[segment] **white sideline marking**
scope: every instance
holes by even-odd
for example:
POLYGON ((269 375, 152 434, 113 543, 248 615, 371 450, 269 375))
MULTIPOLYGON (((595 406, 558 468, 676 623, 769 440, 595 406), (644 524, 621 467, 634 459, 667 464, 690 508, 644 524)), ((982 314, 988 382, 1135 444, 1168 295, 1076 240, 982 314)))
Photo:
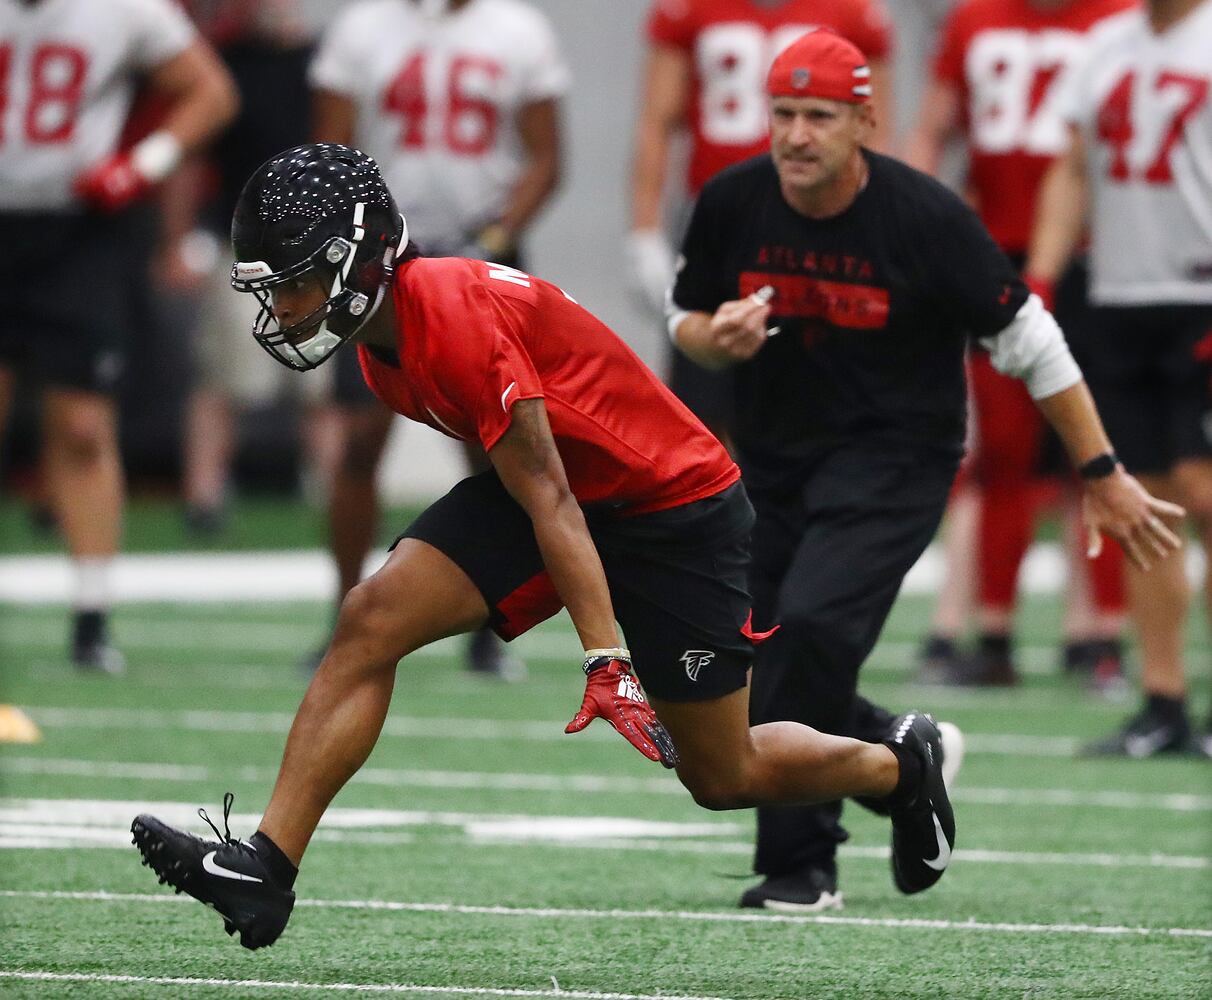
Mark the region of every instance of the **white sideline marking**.
MULTIPOLYGON (((623 776, 569 775, 535 773, 438 771, 365 767, 354 775, 350 783, 392 787, 416 787, 449 789, 630 794, 688 795, 674 777, 635 778, 623 776)), ((975 804, 1160 810, 1187 813, 1212 811, 1212 797, 1189 793, 1142 793, 1112 790, 1078 791, 1067 789, 1022 789, 961 786, 950 793, 954 801, 975 804)), ((39 774, 177 782, 234 781, 258 783, 272 779, 277 770, 267 767, 209 768, 203 765, 170 765, 14 756, 5 758, 5 767, 10 773, 39 774)))
MULTIPOLYGON (((732 822, 655 822, 631 818, 413 812, 397 810, 370 810, 336 807, 327 812, 316 837, 327 842, 391 846, 415 841, 412 834, 397 832, 400 827, 461 827, 462 838, 448 838, 444 843, 471 846, 488 846, 540 844, 544 846, 681 853, 743 855, 752 853, 751 842, 687 839, 745 835, 748 825, 732 822)), ((201 829, 194 809, 185 803, 58 799, 42 800, 0 799, 0 847, 45 848, 126 848, 130 846, 129 820, 136 812, 149 811, 176 825, 201 829)), ((975 863, 1083 866, 1113 868, 1137 867, 1194 870, 1212 869, 1210 858, 1155 853, 1147 855, 959 849, 955 858, 975 863)), ((887 846, 840 846, 842 857, 884 861, 889 856, 887 846)), ((232 818, 237 827, 255 825, 256 816, 239 813, 232 818)))
MULTIPOLYGON (((335 589, 335 572, 330 555, 321 550, 120 555, 115 562, 114 595, 118 602, 226 602, 256 600, 329 600, 335 589)), ((65 555, 8 557, 0 560, 0 601, 22 604, 62 603, 69 599, 71 588, 70 562, 65 555)), ((1030 593, 1056 593, 1064 577, 1063 559, 1057 543, 1033 543, 1020 572, 1020 590, 1030 593)), ((935 593, 944 574, 940 547, 933 543, 905 578, 903 593, 935 593)), ((1194 583, 1202 578, 1203 553, 1196 545, 1187 550, 1187 574, 1194 583)), ((384 561, 385 553, 377 550, 366 561, 371 573, 384 561)))
MULTIPOLYGON (((287 733, 294 717, 288 712, 243 712, 237 711, 71 708, 23 705, 23 709, 41 726, 88 729, 164 729, 221 732, 287 733)), ((463 717, 422 717, 391 715, 384 721, 384 736, 406 738, 544 742, 567 742, 563 721, 500 720, 463 717)), ((1082 744, 1077 737, 965 732, 965 746, 968 753, 1034 757, 1072 757, 1082 744)), ((591 727, 576 736, 603 741, 619 739, 607 726, 591 727)))
MULTIPOLYGON (((646 919, 720 923, 822 925, 877 928, 967 931, 1020 934, 1079 934, 1146 937, 1156 936, 1212 938, 1212 929, 1114 925, 1024 923, 945 920, 941 919, 856 917, 725 911, 684 911, 566 908, 539 908, 375 900, 299 899, 295 906, 314 908, 532 918, 634 920, 646 919)), ((101 902, 166 903, 190 902, 189 897, 175 894, 0 890, 0 898, 15 898, 101 902)))
POLYGON ((190 986, 230 987, 238 989, 262 989, 357 992, 397 994, 433 994, 473 996, 574 998, 578 1000, 726 1000, 728 998, 662 994, 655 995, 558 989, 535 990, 516 988, 500 988, 401 984, 313 983, 294 981, 145 976, 89 973, 61 973, 19 970, 0 970, 0 978, 31 981, 190 986))

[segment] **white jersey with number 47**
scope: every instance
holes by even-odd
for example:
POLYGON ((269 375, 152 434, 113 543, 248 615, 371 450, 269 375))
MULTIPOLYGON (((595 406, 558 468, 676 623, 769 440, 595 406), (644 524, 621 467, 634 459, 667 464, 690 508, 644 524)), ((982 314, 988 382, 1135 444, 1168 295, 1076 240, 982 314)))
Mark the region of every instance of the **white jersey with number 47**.
POLYGON ((1087 172, 1091 190, 1092 268, 1091 297, 1097 304, 1212 303, 1212 0, 1205 1, 1162 34, 1155 33, 1141 8, 1109 19, 1093 33, 1087 61, 1067 96, 1067 117, 1081 129, 1087 149, 1087 172))
POLYGON ((173 58, 193 42, 195 30, 183 13, 169 0, 41 0, 35 3, 0 0, 0 212, 65 211, 76 207, 70 187, 78 175, 115 151, 125 123, 139 75, 173 58))
POLYGON ((311 86, 348 97, 356 108, 355 144, 376 158, 414 237, 427 253, 455 252, 472 230, 497 219, 523 165, 515 115, 526 104, 562 96, 570 78, 545 15, 519 0, 472 0, 456 10, 433 16, 411 0, 359 0, 344 10, 327 31, 310 71, 311 86))

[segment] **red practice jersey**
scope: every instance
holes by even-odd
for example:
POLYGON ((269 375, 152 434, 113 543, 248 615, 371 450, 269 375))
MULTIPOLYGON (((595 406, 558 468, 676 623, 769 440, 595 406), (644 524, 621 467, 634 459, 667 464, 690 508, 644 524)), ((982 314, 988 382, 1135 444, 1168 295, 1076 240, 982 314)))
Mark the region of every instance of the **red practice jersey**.
POLYGON ((1045 11, 1034 8, 1028 0, 966 0, 953 11, 944 27, 934 69, 935 77, 959 90, 970 159, 970 185, 983 221, 1001 247, 1012 253, 1025 252, 1030 238, 1037 190, 1050 162, 1067 148, 1067 127, 1060 105, 1070 76, 1083 65, 1090 28, 1097 22, 1135 5, 1135 0, 1076 0, 1057 10, 1045 11))
POLYGON ((887 59, 891 48, 891 27, 880 0, 788 0, 764 3, 753 0, 656 0, 650 12, 647 32, 650 43, 680 49, 691 59, 692 73, 687 123, 693 137, 687 187, 695 196, 707 180, 726 167, 764 151, 768 148, 766 76, 774 56, 811 28, 824 26, 834 29, 858 46, 870 60, 887 59))
POLYGON ((488 451, 510 427, 512 406, 521 399, 543 398, 550 424, 573 493, 581 504, 603 504, 630 515, 671 508, 713 495, 739 479, 739 470, 717 440, 612 331, 555 285, 503 265, 461 258, 420 258, 402 266, 394 284, 400 368, 389 364, 363 345, 358 350, 366 383, 389 408, 458 439, 479 441, 488 451))

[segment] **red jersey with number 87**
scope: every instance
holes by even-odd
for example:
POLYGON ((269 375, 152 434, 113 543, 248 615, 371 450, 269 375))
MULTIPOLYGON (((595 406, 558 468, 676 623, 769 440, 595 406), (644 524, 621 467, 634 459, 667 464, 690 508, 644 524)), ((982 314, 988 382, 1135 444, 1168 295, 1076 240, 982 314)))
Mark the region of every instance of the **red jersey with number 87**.
POLYGON ((715 494, 739 479, 739 470, 718 441, 613 332, 558 287, 520 271, 497 264, 461 258, 420 258, 402 266, 394 283, 399 368, 360 345, 359 356, 367 385, 393 410, 458 439, 478 441, 489 451, 509 428, 514 403, 541 397, 571 488, 579 503, 614 507, 625 516, 680 506, 715 494))
POLYGON ((650 42, 683 50, 692 61, 692 74, 687 123, 693 138, 688 177, 689 192, 696 195, 706 181, 724 168, 765 151, 768 146, 766 75, 775 56, 812 27, 831 27, 859 47, 870 60, 884 60, 891 52, 891 27, 879 0, 787 0, 781 3, 761 3, 750 0, 656 0, 649 16, 648 35, 650 42))
POLYGON ((1091 26, 1134 5, 1135 0, 1077 0, 1054 10, 1039 10, 1027 0, 968 0, 953 11, 944 26, 934 67, 935 78, 958 89, 969 153, 969 183, 983 221, 1001 247, 1012 253, 1025 252, 1029 242, 1038 187, 1051 161, 1067 148, 1067 125, 1058 105, 1068 78, 1083 64, 1091 26))

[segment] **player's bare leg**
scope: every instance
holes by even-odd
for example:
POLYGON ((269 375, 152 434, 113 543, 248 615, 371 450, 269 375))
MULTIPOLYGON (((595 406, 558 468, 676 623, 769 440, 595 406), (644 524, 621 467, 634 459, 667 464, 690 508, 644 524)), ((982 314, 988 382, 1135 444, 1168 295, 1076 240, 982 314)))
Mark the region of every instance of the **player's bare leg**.
POLYGON ((955 839, 954 817, 942 776, 943 757, 940 732, 930 717, 914 714, 901 717, 893 737, 882 744, 829 735, 794 722, 778 722, 749 727, 749 692, 748 687, 721 698, 700 702, 671 702, 651 698, 652 708, 671 735, 679 753, 678 776, 700 805, 710 809, 730 809, 772 804, 807 804, 857 796, 884 803, 893 821, 892 855, 894 880, 903 893, 919 892, 936 882, 949 863, 955 839))
POLYGON ((463 571, 437 549, 417 540, 403 539, 382 569, 352 590, 342 605, 332 643, 321 661, 292 725, 275 787, 260 828, 297 866, 321 817, 332 798, 363 763, 376 742, 389 707, 398 661, 410 652, 443 637, 469 631, 483 624, 489 611, 481 595, 463 571))
POLYGON ((331 550, 338 570, 338 606, 361 579, 365 560, 375 539, 379 515, 379 503, 376 479, 377 471, 392 424, 392 413, 384 406, 376 402, 364 406, 340 408, 341 444, 340 455, 335 468, 328 509, 328 520, 331 550))
POLYGON ((186 409, 183 482, 187 524, 201 534, 214 533, 221 526, 235 444, 235 419, 232 401, 222 389, 204 386, 192 392, 186 409))
POLYGON ((750 728, 748 720, 749 693, 747 687, 725 697, 701 702, 672 702, 650 699, 657 716, 669 731, 682 759, 676 773, 698 803, 709 809, 747 808, 761 804, 825 802, 856 795, 882 797, 892 793, 898 779, 898 759, 886 746, 826 734, 794 722, 776 722, 750 728))
POLYGON ((76 572, 76 617, 72 656, 79 666, 117 674, 124 666, 121 655, 108 644, 104 619, 109 606, 109 577, 120 540, 125 489, 118 445, 116 406, 110 398, 94 392, 49 387, 44 394, 45 471, 47 487, 76 572))

